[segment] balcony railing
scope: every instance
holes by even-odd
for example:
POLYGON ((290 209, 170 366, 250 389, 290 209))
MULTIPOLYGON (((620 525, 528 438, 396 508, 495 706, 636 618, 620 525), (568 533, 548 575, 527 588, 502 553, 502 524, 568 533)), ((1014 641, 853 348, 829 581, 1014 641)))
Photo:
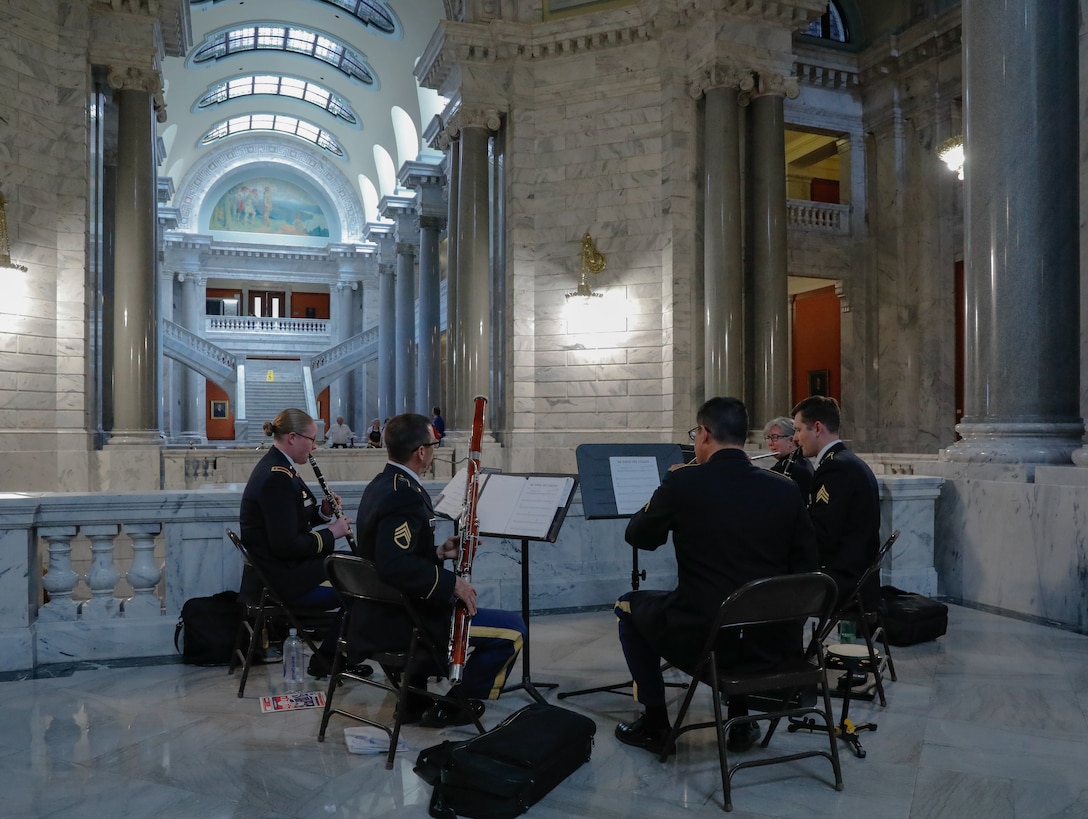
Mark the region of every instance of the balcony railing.
POLYGON ((205 330, 209 333, 249 333, 327 335, 330 331, 330 319, 273 318, 241 316, 205 316, 205 330))
POLYGON ((787 223, 789 227, 806 229, 838 235, 850 235, 850 205, 824 203, 805 200, 787 199, 787 223))

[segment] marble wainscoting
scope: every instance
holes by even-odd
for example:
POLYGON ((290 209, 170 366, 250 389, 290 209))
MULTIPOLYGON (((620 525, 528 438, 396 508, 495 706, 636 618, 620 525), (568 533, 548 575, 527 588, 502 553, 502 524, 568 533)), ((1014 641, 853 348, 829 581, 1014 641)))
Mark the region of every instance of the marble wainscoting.
POLYGON ((946 474, 936 508, 935 529, 935 565, 940 578, 939 593, 956 601, 1088 634, 1088 470, 1075 467, 1035 466, 1032 483, 1024 470, 1011 465, 1004 473, 992 465, 927 463, 925 469, 946 474))

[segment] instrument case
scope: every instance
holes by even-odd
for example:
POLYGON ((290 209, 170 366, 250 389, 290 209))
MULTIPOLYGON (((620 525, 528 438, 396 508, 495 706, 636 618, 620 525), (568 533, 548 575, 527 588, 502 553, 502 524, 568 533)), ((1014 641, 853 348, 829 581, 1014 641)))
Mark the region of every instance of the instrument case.
POLYGON ((492 730, 466 741, 446 742, 421 751, 414 770, 426 781, 434 786, 429 812, 432 817, 446 819, 461 816, 477 819, 506 819, 521 815, 590 758, 596 726, 593 720, 583 715, 549 704, 534 703, 512 714, 492 730))
POLYGON ((907 592, 891 586, 881 586, 881 594, 884 607, 884 622, 887 641, 894 646, 907 646, 934 640, 946 633, 948 621, 948 606, 919 594, 907 592))

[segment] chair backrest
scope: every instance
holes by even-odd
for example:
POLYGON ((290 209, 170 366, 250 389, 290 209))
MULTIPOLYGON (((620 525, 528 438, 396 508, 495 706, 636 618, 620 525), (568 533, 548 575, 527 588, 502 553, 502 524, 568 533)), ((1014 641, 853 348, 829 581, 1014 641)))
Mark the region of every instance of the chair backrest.
POLYGON ((405 608, 410 608, 407 600, 401 592, 379 579, 374 563, 368 559, 344 553, 333 553, 325 558, 325 571, 332 585, 343 597, 401 606, 405 608))
POLYGON ((868 567, 859 580, 855 587, 854 594, 858 593, 865 585, 873 575, 879 571, 887 555, 898 538, 900 534, 900 530, 896 529, 891 534, 880 548, 877 555, 872 564, 868 567))
POLYGON ((286 607, 282 599, 261 568, 252 558, 239 536, 231 529, 227 528, 228 537, 240 553, 246 567, 253 571, 258 581, 264 590, 264 594, 271 600, 273 604, 282 607, 286 607))
POLYGON ((830 617, 837 595, 836 585, 831 577, 821 572, 812 572, 775 576, 751 581, 735 591, 722 603, 710 633, 705 653, 709 653, 722 629, 738 629, 752 626, 805 620, 811 617, 818 619, 817 630, 821 629, 830 617))

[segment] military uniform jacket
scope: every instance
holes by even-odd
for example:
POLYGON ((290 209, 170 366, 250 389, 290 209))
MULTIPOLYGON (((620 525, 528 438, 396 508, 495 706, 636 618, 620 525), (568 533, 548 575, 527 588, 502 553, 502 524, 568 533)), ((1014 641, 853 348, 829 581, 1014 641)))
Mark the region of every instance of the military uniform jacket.
POLYGON ((254 468, 243 493, 239 518, 242 540, 252 557, 266 574, 277 592, 288 602, 305 594, 327 580, 324 568, 324 557, 333 551, 335 538, 328 529, 311 530, 325 522, 320 513, 320 502, 288 463, 287 457, 273 446, 254 468))
MULTIPOLYGON (((639 549, 654 550, 665 542, 671 531, 676 554, 678 585, 668 594, 632 599, 632 615, 638 628, 666 659, 682 668, 689 667, 702 650, 709 626, 725 598, 750 580, 783 574, 816 570, 818 564, 814 532, 798 488, 791 480, 755 466, 742 450, 726 449, 715 452, 705 464, 686 466, 668 473, 646 506, 632 517, 626 530, 626 541, 639 549)), ((787 632, 778 629, 763 649, 779 655, 800 648, 799 629, 787 632)))
MULTIPOLYGON (((809 504, 809 511, 818 541, 820 561, 823 569, 836 580, 841 596, 849 593, 878 554, 880 517, 878 485, 871 469, 841 442, 837 442, 824 455, 816 469, 809 504)), ((865 595, 867 605, 875 605, 876 590, 870 588, 865 595)))
MULTIPOLYGON (((455 576, 437 556, 434 535, 434 514, 430 497, 422 485, 400 468, 390 463, 368 485, 363 494, 356 521, 356 539, 360 555, 374 562, 380 578, 415 602, 426 624, 427 630, 441 649, 448 640, 455 576)), ((359 602, 359 610, 353 610, 352 644, 355 651, 406 649, 410 638, 411 625, 403 611, 378 604, 359 602)))
POLYGON ((770 467, 770 471, 791 478, 797 485, 806 504, 810 495, 812 482, 814 474, 814 468, 811 462, 798 451, 791 461, 789 457, 778 460, 770 467))

